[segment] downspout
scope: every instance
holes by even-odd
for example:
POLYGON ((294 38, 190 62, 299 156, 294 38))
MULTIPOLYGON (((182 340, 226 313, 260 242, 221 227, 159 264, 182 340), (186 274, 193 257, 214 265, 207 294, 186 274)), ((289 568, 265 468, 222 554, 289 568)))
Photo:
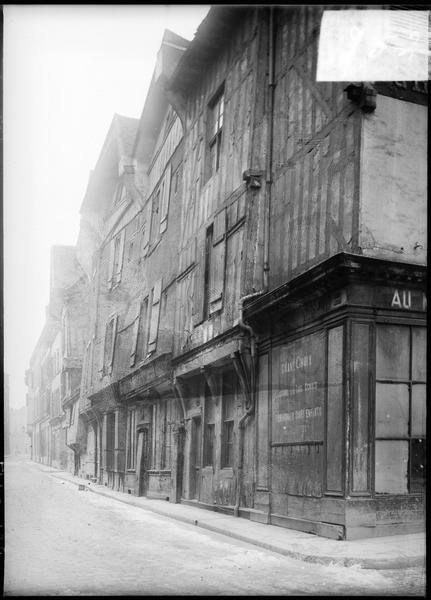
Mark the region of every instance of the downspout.
POLYGON ((250 338, 251 371, 250 384, 250 397, 249 402, 246 402, 246 409, 240 418, 238 424, 238 464, 236 474, 236 492, 234 510, 234 516, 239 518, 239 511, 242 481, 243 465, 244 441, 244 431, 246 422, 249 416, 254 415, 255 405, 255 376, 257 369, 257 355, 256 348, 257 336, 252 327, 244 322, 243 318, 244 302, 247 300, 261 295, 266 290, 261 291, 249 294, 241 298, 238 304, 239 312, 239 317, 237 323, 241 328, 249 334, 250 338))
POLYGON ((266 179, 264 205, 264 250, 263 273, 263 284, 266 291, 269 287, 269 239, 270 217, 272 186, 273 139, 274 113, 274 90, 275 86, 274 73, 274 7, 269 7, 268 38, 268 87, 267 91, 268 101, 267 110, 268 118, 268 135, 266 159, 266 179))
POLYGON ((250 401, 248 406, 238 422, 238 464, 236 478, 236 499, 234 507, 234 516, 239 517, 240 500, 242 483, 244 447, 244 433, 246 421, 255 411, 255 402, 256 392, 255 377, 257 370, 257 355, 256 348, 257 336, 252 327, 244 322, 243 317, 244 301, 256 297, 266 292, 269 288, 269 234, 272 182, 273 129, 274 121, 274 90, 275 86, 274 75, 274 7, 269 7, 268 34, 268 105, 267 109, 268 119, 268 135, 265 172, 266 170, 266 179, 264 203, 264 249, 263 272, 263 290, 242 297, 239 302, 239 315, 238 324, 243 330, 248 332, 250 336, 251 369, 250 394, 250 401))

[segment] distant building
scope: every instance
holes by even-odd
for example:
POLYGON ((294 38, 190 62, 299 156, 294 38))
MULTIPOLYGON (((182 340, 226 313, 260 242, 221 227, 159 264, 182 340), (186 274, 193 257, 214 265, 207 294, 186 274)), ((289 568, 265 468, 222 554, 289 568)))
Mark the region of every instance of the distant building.
POLYGON ((82 360, 88 323, 88 282, 84 272, 77 260, 75 248, 70 246, 53 246, 51 255, 50 301, 46 311, 46 322, 30 361, 30 367, 26 373, 26 382, 28 387, 27 402, 27 430, 32 440, 31 448, 33 460, 62 469, 75 464, 73 446, 67 445, 67 434, 73 412, 72 392, 78 392, 75 403, 77 403, 81 379, 82 360))
POLYGON ((10 432, 10 455, 30 456, 30 441, 28 436, 26 433, 26 407, 24 406, 18 409, 10 408, 9 414, 10 432))

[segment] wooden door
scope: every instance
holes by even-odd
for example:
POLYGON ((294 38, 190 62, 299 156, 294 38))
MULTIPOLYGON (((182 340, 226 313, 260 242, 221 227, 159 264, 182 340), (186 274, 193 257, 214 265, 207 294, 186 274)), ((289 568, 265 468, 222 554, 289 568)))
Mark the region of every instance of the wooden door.
POLYGON ((138 493, 140 497, 146 495, 148 487, 148 471, 151 467, 151 431, 149 426, 139 430, 138 434, 137 455, 138 493))

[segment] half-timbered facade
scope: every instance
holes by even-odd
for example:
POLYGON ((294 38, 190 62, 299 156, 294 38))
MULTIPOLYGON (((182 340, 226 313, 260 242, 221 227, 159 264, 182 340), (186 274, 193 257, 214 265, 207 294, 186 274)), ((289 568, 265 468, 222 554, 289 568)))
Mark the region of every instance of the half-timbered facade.
POLYGON ((186 41, 166 30, 144 108, 140 120, 115 117, 82 205, 88 226, 99 222, 100 236, 93 235, 95 258, 93 278, 92 335, 88 340, 81 395, 81 438, 85 439, 80 473, 115 489, 139 495, 177 499, 176 480, 176 461, 177 425, 180 421, 179 406, 172 384, 170 361, 173 345, 180 207, 179 197, 182 177, 182 124, 167 100, 164 88, 166 79, 185 48, 186 41))
POLYGON ((166 30, 140 120, 115 115, 84 198, 77 255, 89 283, 89 319, 79 391, 66 396, 62 407, 69 410, 68 443, 76 455, 75 472, 125 493, 168 499, 338 539, 346 539, 420 530, 423 526, 425 471, 426 149, 427 85, 420 82, 320 82, 316 80, 320 25, 324 6, 212 7, 190 43, 166 30))
POLYGON ((255 519, 337 538, 347 538, 414 530, 423 526, 425 373, 425 347, 426 85, 316 82, 317 51, 322 7, 217 8, 209 13, 173 77, 170 89, 186 124, 182 237, 178 286, 178 336, 175 343, 174 376, 187 410, 184 485, 184 498, 255 519), (225 462, 233 440, 232 470, 225 462), (227 418, 233 421, 233 430, 226 431, 227 418), (226 408, 230 396, 234 406, 226 408))

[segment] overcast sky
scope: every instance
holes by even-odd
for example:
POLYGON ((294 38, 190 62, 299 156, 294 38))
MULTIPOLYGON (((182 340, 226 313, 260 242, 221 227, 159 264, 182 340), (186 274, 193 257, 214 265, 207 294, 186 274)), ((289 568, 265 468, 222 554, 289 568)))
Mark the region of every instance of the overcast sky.
POLYGON ((79 223, 79 209, 85 192, 90 170, 94 167, 114 113, 138 118, 142 110, 164 29, 168 28, 190 40, 210 7, 201 5, 57 5, 4 5, 4 287, 5 371, 10 377, 10 406, 17 408, 25 404, 24 374, 43 325, 49 290, 49 265, 50 247, 55 244, 76 245, 79 223))

